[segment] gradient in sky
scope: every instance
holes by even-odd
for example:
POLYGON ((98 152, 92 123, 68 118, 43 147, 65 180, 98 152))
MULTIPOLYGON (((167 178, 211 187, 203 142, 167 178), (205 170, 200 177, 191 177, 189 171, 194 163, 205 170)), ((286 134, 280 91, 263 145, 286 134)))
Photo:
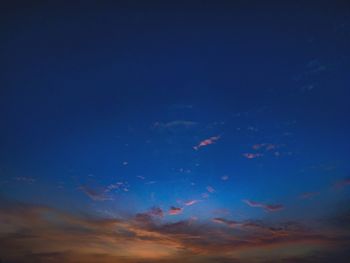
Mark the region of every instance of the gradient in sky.
POLYGON ((1 7, 0 112, 0 257, 3 263, 50 262, 155 263, 240 262, 349 262, 350 232, 350 139, 350 16, 350 4, 346 1, 99 1, 11 1, 1 7))

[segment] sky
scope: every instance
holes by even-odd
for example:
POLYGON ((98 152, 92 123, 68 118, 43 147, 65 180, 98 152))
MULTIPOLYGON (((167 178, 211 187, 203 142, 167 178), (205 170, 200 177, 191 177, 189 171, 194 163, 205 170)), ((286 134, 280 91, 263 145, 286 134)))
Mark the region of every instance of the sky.
POLYGON ((1 8, 0 93, 0 263, 53 262, 188 263, 323 262, 348 262, 350 241, 350 103, 350 3, 344 1, 129 1, 12 1, 1 8))

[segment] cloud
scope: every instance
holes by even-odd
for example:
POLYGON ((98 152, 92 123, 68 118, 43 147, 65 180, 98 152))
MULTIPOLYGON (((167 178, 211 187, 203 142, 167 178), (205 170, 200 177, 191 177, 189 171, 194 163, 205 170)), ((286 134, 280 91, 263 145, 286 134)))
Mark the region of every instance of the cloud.
POLYGON ((157 130, 161 132, 162 131, 176 131, 185 129, 189 129, 195 127, 197 124, 197 122, 185 120, 174 120, 176 121, 164 122, 155 122, 152 127, 152 128, 157 130))
POLYGON ((174 206, 170 207, 170 208, 168 212, 169 215, 177 215, 182 213, 183 209, 179 207, 175 207, 174 206))
POLYGON ((206 198, 205 199, 209 197, 209 194, 207 193, 203 193, 201 194, 202 198, 206 198))
POLYGON ((231 220, 227 220, 223 218, 213 218, 212 221, 216 223, 223 224, 224 224, 230 227, 236 227, 242 225, 239 222, 231 220))
POLYGON ((114 191, 112 192, 117 192, 121 191, 128 192, 129 190, 129 184, 126 182, 116 182, 116 183, 108 185, 105 189, 104 192, 106 193, 110 192, 114 191))
POLYGON ((95 201, 100 201, 113 200, 113 198, 109 196, 107 196, 105 191, 99 192, 96 191, 92 189, 85 186, 81 186, 78 188, 90 198, 95 201))
POLYGON ((159 217, 163 217, 164 215, 163 210, 161 208, 157 207, 152 207, 149 211, 148 213, 153 216, 159 217))
POLYGON ((248 205, 248 206, 252 207, 256 207, 261 208, 268 212, 273 212, 281 210, 285 207, 284 206, 280 204, 266 204, 249 200, 244 200, 242 201, 248 205))
POLYGON ((208 192, 213 193, 215 192, 215 189, 211 186, 207 186, 206 188, 208 192))
POLYGON ((184 203, 186 206, 191 206, 201 201, 199 200, 190 200, 184 203))
POLYGON ((254 159, 260 157, 261 157, 264 155, 260 153, 244 153, 243 156, 248 159, 254 159))
POLYGON ((23 182, 31 184, 32 183, 36 182, 36 179, 29 177, 23 176, 19 176, 21 177, 16 177, 13 179, 19 182, 23 182))
POLYGON ((259 144, 256 144, 251 147, 255 150, 264 150, 268 151, 276 149, 278 146, 278 145, 270 143, 263 143, 259 144))
POLYGON ((213 144, 218 140, 220 139, 220 136, 214 136, 212 137, 211 137, 202 141, 197 145, 193 147, 196 150, 200 149, 199 148, 207 146, 213 144))
POLYGON ((225 181, 229 180, 229 176, 225 175, 221 177, 221 180, 225 181))
MULTIPOLYGON (((39 262, 64 263, 82 262, 90 263, 95 262, 108 263, 112 262, 129 263, 169 263, 182 262, 186 263, 233 262, 282 262, 279 257, 297 258, 299 263, 312 254, 321 251, 334 255, 338 248, 349 247, 350 241, 350 231, 341 228, 341 224, 335 224, 336 230, 328 227, 312 229, 297 222, 280 222, 270 223, 262 221, 236 221, 218 217, 212 220, 215 224, 201 220, 185 220, 174 222, 166 222, 155 220, 159 217, 152 215, 160 213, 160 209, 155 207, 144 213, 118 218, 103 218, 69 213, 45 206, 41 206, 0 202, 0 254, 4 262, 29 263, 39 262), (224 230, 220 225, 227 226, 224 230)), ((334 260, 322 262, 342 262, 334 260)), ((171 208, 176 211, 181 208, 171 208)), ((342 220, 349 220, 342 216, 342 220)))

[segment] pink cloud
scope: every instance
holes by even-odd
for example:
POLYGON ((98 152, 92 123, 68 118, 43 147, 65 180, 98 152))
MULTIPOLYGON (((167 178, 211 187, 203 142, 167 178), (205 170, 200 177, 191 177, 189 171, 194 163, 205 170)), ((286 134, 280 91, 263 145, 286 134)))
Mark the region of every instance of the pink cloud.
POLYGON ((256 207, 261 208, 268 212, 273 212, 281 210, 285 207, 284 206, 280 204, 266 204, 249 200, 243 200, 248 206, 252 207, 256 207))
POLYGON ((174 206, 170 207, 170 208, 168 212, 169 215, 177 215, 182 213, 183 209, 179 207, 175 207, 174 206))
POLYGON ((218 140, 220 139, 220 136, 215 136, 211 137, 202 141, 196 146, 192 147, 196 150, 197 150, 202 147, 209 146, 207 145, 213 144, 218 140))
POLYGON ((190 206, 195 204, 199 202, 201 200, 190 200, 184 203, 186 206, 190 206))
POLYGON ((215 189, 213 187, 209 186, 206 187, 206 188, 208 192, 213 193, 215 192, 215 189))
POLYGON ((260 153, 244 153, 243 156, 248 159, 254 159, 260 157, 261 157, 264 155, 260 153))

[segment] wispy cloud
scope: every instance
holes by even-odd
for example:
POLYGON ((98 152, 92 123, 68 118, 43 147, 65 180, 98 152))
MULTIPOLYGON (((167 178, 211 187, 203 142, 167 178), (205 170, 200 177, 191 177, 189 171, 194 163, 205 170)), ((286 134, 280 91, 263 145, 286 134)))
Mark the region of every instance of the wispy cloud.
POLYGON ((190 201, 186 201, 184 204, 187 206, 191 206, 201 201, 199 200, 188 200, 190 201))
POLYGON ((213 144, 218 140, 220 139, 220 138, 219 134, 218 136, 214 136, 209 138, 202 141, 197 145, 193 147, 196 150, 200 149, 199 148, 207 146, 213 144))
POLYGON ((251 147, 255 150, 263 150, 270 151, 275 149, 279 147, 278 145, 270 143, 263 143, 259 144, 256 144, 251 147))
POLYGON ((155 122, 153 125, 153 129, 155 129, 159 131, 165 131, 169 130, 170 131, 182 129, 189 129, 195 127, 197 124, 197 122, 186 120, 174 120, 176 121, 164 122, 155 122))
POLYGON ((211 186, 207 186, 206 188, 209 193, 214 193, 215 191, 215 189, 211 186))
POLYGON ((129 191, 129 184, 126 182, 116 182, 116 183, 108 185, 105 189, 104 192, 107 193, 113 191, 125 191, 125 192, 129 191))
POLYGON ((139 222, 140 220, 144 220, 148 221, 151 220, 151 217, 162 218, 163 218, 164 214, 163 210, 159 207, 152 207, 147 211, 143 213, 138 213, 137 215, 139 222))
POLYGON ((105 191, 99 191, 101 192, 92 189, 85 186, 80 186, 79 189, 84 193, 91 199, 95 201, 100 201, 113 200, 113 198, 107 195, 105 191))
POLYGON ((223 218, 213 218, 212 221, 216 223, 223 224, 224 224, 230 227, 236 227, 242 225, 239 222, 231 220, 227 220, 223 218))
POLYGON ((266 204, 249 200, 246 199, 242 201, 248 205, 248 206, 253 207, 261 208, 268 212, 273 212, 281 210, 285 207, 284 206, 280 204, 266 204))
POLYGON ((229 176, 227 175, 225 175, 221 177, 221 180, 225 181, 229 180, 229 176))
POLYGON ((254 159, 260 157, 261 157, 264 155, 260 153, 244 153, 243 156, 248 159, 254 159))
POLYGON ((182 213, 183 211, 183 209, 179 207, 175 207, 174 206, 170 207, 170 208, 168 212, 169 215, 177 215, 182 213))
POLYGON ((207 193, 203 193, 201 194, 202 198, 206 198, 205 199, 209 197, 209 194, 207 193))
POLYGON ((32 183, 36 182, 36 179, 31 177, 21 176, 17 177, 14 177, 14 181, 15 180, 19 182, 23 182, 31 184, 32 183))

